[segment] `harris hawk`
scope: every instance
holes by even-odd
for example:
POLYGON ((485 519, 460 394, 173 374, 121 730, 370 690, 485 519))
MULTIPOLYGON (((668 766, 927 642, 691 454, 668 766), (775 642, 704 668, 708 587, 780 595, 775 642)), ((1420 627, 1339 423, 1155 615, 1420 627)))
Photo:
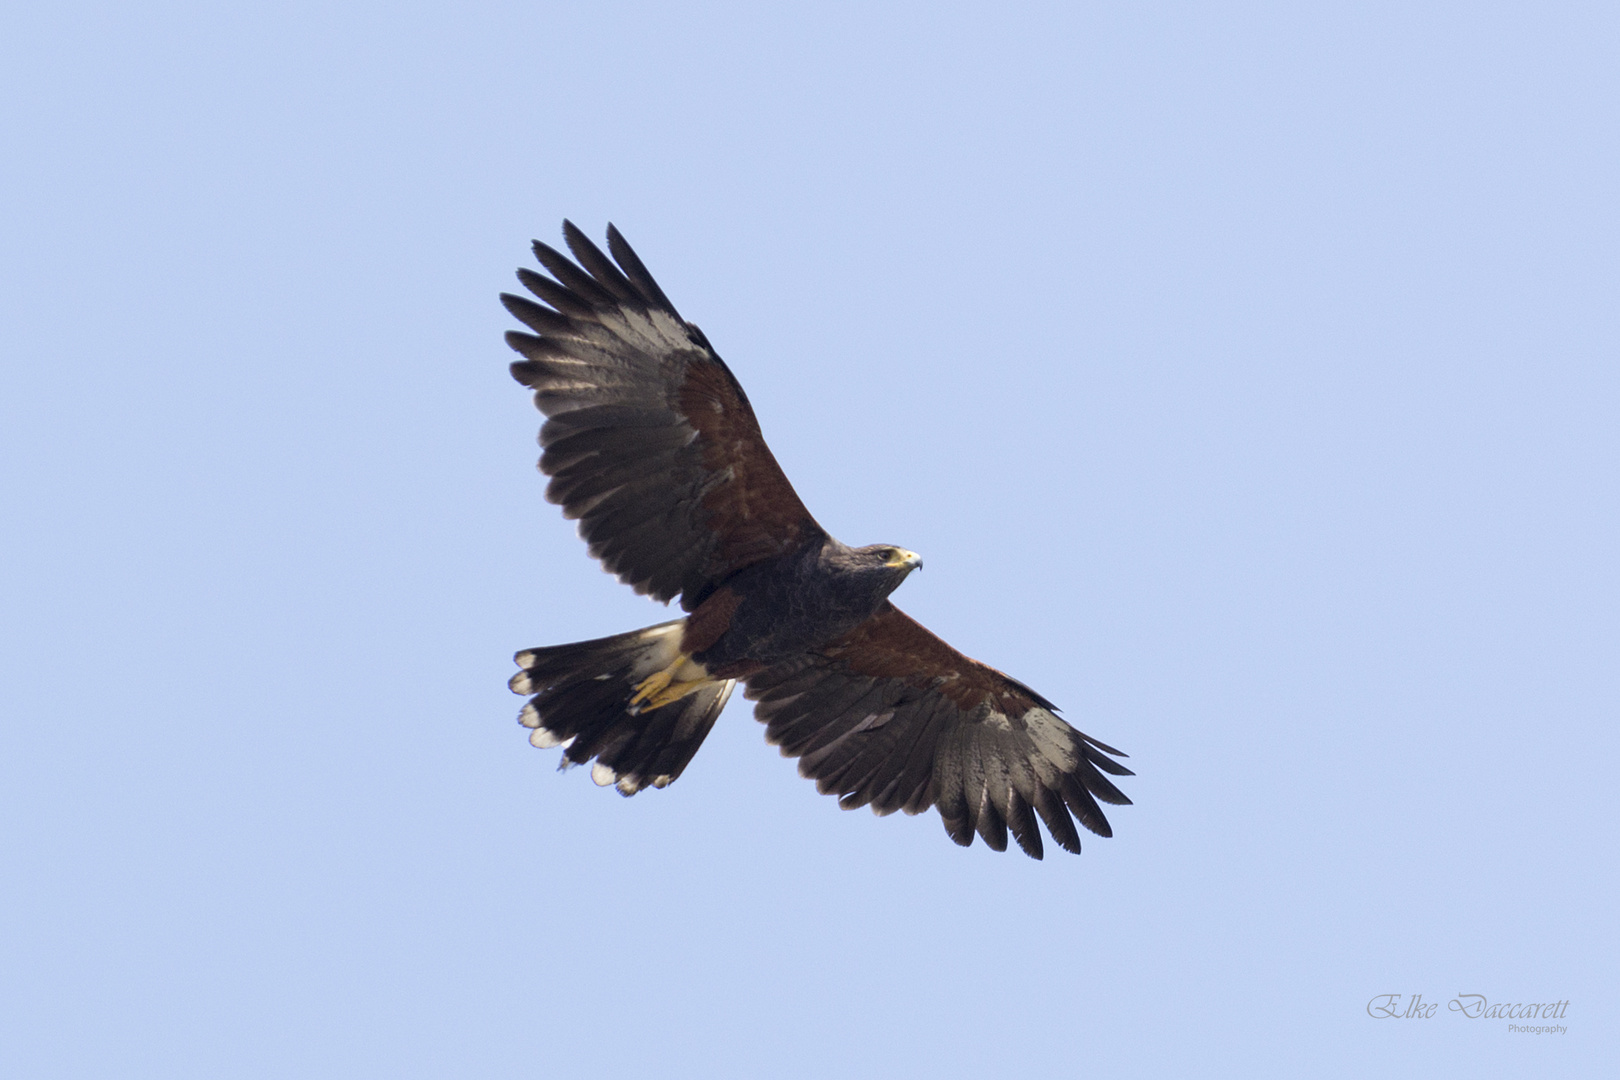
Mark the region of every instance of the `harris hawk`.
POLYGON ((517 278, 540 301, 503 293, 502 303, 530 332, 510 331, 506 342, 523 357, 510 366, 546 418, 540 432, 547 498, 574 520, 593 557, 635 591, 665 602, 678 599, 686 617, 612 637, 518 652, 511 690, 530 698, 519 714, 534 746, 563 748, 562 767, 592 762, 592 778, 627 795, 673 782, 690 762, 739 681, 772 742, 841 807, 916 814, 936 806, 951 840, 968 847, 976 836, 1003 852, 1009 835, 1034 859, 1044 854, 1037 814, 1059 847, 1081 851, 1074 820, 1100 836, 1112 835, 1099 803, 1130 803, 1106 775, 1132 775, 1115 757, 1126 756, 1060 720, 1052 703, 1024 684, 960 653, 895 607, 888 597, 923 560, 895 544, 849 547, 827 534, 803 505, 764 440, 745 392, 698 327, 683 319, 616 228, 607 227, 608 257, 569 221, 562 232, 573 259, 536 240, 532 249, 550 277, 522 268, 517 278))

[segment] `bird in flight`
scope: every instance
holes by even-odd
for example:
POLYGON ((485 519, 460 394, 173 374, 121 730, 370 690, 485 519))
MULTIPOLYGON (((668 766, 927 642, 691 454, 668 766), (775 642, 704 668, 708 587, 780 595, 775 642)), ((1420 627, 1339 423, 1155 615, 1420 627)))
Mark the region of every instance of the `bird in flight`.
POLYGON ((1081 851, 1075 820, 1101 837, 1112 831, 1098 803, 1130 803, 1106 775, 1132 775, 1116 758, 1125 755, 1064 723, 1051 702, 1024 684, 957 651, 895 607, 888 597, 923 561, 896 544, 849 547, 827 534, 804 506, 767 446, 743 388, 697 326, 683 319, 616 228, 607 227, 608 257, 569 221, 562 230, 571 258, 536 240, 533 251, 549 276, 521 269, 517 278, 539 301, 503 293, 504 307, 528 328, 505 336, 522 358, 510 366, 546 418, 540 432, 547 498, 575 521, 592 557, 636 591, 666 603, 678 599, 686 617, 609 638, 520 651, 510 689, 530 699, 519 714, 534 746, 563 748, 562 767, 592 762, 592 779, 627 796, 677 780, 698 749, 739 681, 772 743, 845 809, 869 805, 880 815, 937 808, 950 839, 968 847, 976 836, 1003 852, 1009 835, 1032 858, 1044 854, 1037 815, 1060 848, 1081 851))

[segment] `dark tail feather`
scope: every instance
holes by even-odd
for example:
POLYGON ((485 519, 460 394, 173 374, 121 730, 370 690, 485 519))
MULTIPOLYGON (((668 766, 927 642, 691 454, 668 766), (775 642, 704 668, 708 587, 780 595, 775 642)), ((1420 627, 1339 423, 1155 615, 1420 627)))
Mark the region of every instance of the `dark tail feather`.
POLYGON ((702 743, 731 694, 734 683, 729 680, 704 687, 664 707, 632 715, 627 708, 639 682, 670 665, 679 654, 684 619, 612 637, 520 652, 514 657, 521 670, 509 683, 515 693, 533 695, 520 713, 519 722, 532 729, 530 742, 539 748, 563 747, 562 769, 596 759, 591 778, 599 785, 613 784, 626 797, 648 786, 662 788, 677 779, 702 743))

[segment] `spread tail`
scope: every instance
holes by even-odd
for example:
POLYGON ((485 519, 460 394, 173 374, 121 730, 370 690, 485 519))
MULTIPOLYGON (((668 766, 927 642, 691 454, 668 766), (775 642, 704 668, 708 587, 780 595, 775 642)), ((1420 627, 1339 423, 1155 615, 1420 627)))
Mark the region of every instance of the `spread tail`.
POLYGON ((734 680, 707 681, 667 704, 650 708, 641 703, 643 687, 662 672, 672 671, 683 658, 679 649, 686 620, 678 620, 616 636, 519 652, 514 659, 522 670, 509 682, 513 692, 532 696, 519 715, 520 723, 531 729, 530 742, 538 748, 563 747, 562 769, 596 759, 590 774, 597 785, 614 785, 626 797, 648 786, 662 788, 678 778, 712 727, 734 688, 734 680))

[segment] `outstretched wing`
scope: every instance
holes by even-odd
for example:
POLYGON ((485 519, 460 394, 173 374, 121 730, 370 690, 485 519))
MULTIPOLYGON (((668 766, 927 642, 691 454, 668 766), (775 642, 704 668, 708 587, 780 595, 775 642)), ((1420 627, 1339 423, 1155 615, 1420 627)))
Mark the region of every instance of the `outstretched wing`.
POLYGON ((611 260, 569 221, 563 235, 577 263, 537 240, 533 250, 551 278, 524 269, 517 272, 521 283, 548 306, 503 293, 504 306, 535 333, 508 332, 507 342, 526 358, 511 365, 514 378, 535 391, 535 403, 548 418, 542 427, 540 469, 552 478, 546 493, 578 526, 594 557, 636 591, 666 601, 679 596, 686 611, 695 608, 715 585, 737 569, 787 553, 820 532, 766 445, 744 390, 695 325, 683 321, 632 249, 610 224, 607 234, 611 260))
POLYGON ((913 815, 936 805, 949 835, 959 845, 970 846, 976 831, 994 851, 1006 850, 1008 828, 1025 853, 1040 859, 1044 850, 1034 815, 1038 814, 1059 846, 1078 854, 1081 845, 1070 814, 1094 834, 1111 836, 1111 829, 1097 802, 1127 805, 1130 801, 1102 774, 1133 775, 1108 755, 1127 756, 1077 731, 1055 715, 1054 706, 1022 683, 965 656, 887 602, 874 616, 821 651, 768 668, 747 679, 746 697, 757 701, 756 717, 767 724, 767 738, 787 755, 800 758, 799 771, 847 809, 869 804, 880 816, 899 809, 913 815))

